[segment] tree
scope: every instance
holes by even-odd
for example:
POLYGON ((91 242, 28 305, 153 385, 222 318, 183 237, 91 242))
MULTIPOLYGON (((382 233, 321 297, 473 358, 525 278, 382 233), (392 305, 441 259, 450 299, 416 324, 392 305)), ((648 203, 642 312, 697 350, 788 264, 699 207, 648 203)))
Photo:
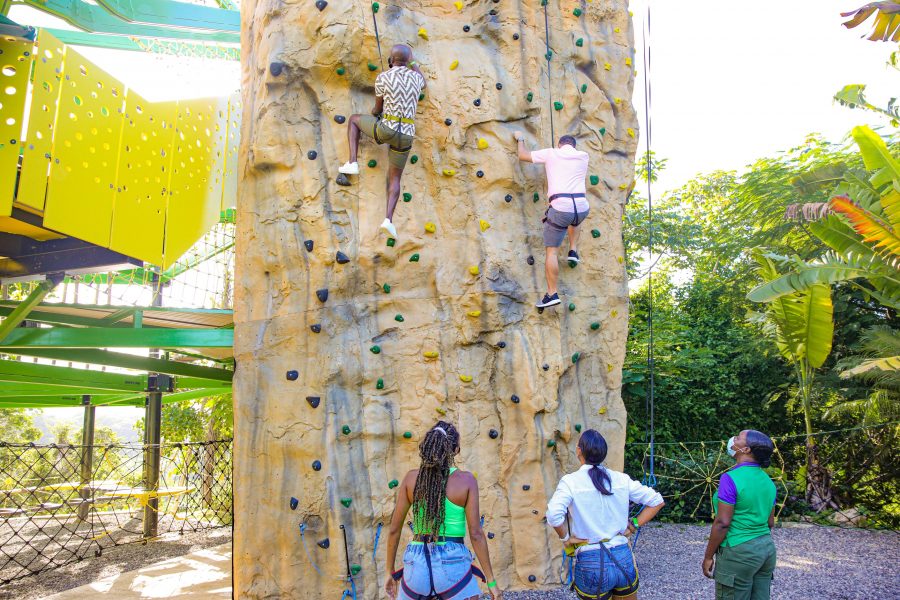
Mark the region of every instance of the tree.
POLYGON ((10 443, 18 443, 33 442, 39 440, 42 435, 41 431, 34 425, 34 420, 31 411, 27 409, 15 408, 0 409, 0 441, 10 443))

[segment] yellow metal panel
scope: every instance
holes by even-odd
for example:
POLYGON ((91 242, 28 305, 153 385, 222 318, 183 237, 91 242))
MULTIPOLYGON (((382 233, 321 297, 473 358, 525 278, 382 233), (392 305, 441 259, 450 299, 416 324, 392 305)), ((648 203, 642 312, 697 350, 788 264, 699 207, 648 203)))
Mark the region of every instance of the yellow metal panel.
POLYGON ((125 103, 125 112, 118 166, 117 192, 114 209, 110 249, 158 265, 163 262, 163 246, 175 124, 177 111, 177 101, 150 103, 129 89, 125 103))
POLYGON ((0 37, 0 104, 0 216, 7 216, 11 215, 17 177, 28 83, 33 60, 33 42, 21 41, 8 37, 0 37))
POLYGON ((49 164, 52 159, 52 144, 57 115, 57 109, 61 86, 65 48, 64 44, 45 31, 40 29, 35 49, 35 66, 32 77, 31 88, 31 99, 26 138, 23 143, 23 163, 16 201, 18 207, 40 213, 44 210, 49 164))
POLYGON ((45 241, 55 239, 60 239, 66 237, 57 233, 31 225, 22 221, 14 219, 11 217, 0 217, 0 232, 9 233, 28 237, 38 241, 45 241))
POLYGON ((101 246, 109 247, 116 178, 116 171, 123 118, 124 87, 94 64, 69 47, 66 52, 55 135, 44 220, 44 226, 101 246))
POLYGON ((219 220, 223 185, 223 172, 228 111, 228 100, 224 98, 179 101, 175 140, 173 147, 172 168, 166 225, 165 248, 163 266, 167 267, 172 264, 219 220))
POLYGON ((239 152, 242 112, 242 106, 240 93, 235 93, 229 100, 229 112, 225 164, 225 178, 221 209, 225 210, 236 207, 236 203, 238 179, 239 152))

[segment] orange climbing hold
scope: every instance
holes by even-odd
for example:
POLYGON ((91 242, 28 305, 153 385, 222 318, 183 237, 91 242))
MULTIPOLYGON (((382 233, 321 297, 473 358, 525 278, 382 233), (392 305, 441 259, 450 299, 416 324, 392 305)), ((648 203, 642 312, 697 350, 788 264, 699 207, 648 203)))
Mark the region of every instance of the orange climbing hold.
POLYGON ((491 227, 490 223, 483 219, 480 219, 479 222, 480 228, 482 232, 484 232, 491 227))

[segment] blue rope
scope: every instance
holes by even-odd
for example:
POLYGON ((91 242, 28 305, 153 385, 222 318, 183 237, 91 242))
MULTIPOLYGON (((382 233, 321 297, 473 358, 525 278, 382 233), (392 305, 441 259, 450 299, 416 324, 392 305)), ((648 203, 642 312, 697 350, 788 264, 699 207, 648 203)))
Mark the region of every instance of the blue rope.
POLYGON ((318 574, 321 576, 322 574, 321 572, 313 560, 311 556, 305 543, 305 539, 304 535, 307 525, 301 522, 299 526, 300 531, 301 539, 302 544, 307 557, 310 563, 318 574))
POLYGON ((377 566, 376 560, 377 550, 383 526, 383 523, 379 522, 377 526, 375 537, 373 552, 373 563, 376 563, 376 568, 377 566))
POLYGON ((571 556, 567 555, 565 549, 562 550, 562 562, 560 576, 560 584, 568 588, 574 581, 574 555, 571 556), (563 572, 566 576, 567 579, 563 580, 563 572))
POLYGON ((350 589, 348 590, 344 590, 342 594, 341 600, 345 600, 345 598, 349 598, 352 600, 357 600, 357 592, 355 582, 351 576, 349 577, 350 589))

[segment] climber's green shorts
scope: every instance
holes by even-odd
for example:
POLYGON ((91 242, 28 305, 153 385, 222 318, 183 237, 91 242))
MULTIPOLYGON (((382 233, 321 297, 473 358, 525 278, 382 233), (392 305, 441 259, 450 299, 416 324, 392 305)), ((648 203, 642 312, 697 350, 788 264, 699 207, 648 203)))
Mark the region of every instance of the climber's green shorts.
POLYGON ((359 122, 360 130, 379 144, 389 144, 389 164, 400 169, 404 168, 410 152, 413 140, 413 136, 403 134, 389 127, 385 122, 378 118, 370 115, 360 115, 359 122))

